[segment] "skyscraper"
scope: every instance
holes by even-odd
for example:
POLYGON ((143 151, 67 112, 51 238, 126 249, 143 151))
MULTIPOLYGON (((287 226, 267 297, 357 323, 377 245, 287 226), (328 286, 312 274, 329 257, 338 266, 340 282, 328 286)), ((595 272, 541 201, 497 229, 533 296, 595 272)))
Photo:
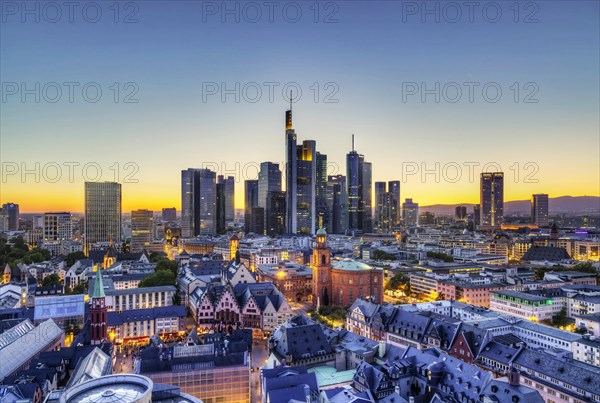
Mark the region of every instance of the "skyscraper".
POLYGON ((190 168, 182 171, 182 237, 191 237, 201 235, 214 235, 216 231, 216 173, 208 169, 198 169, 190 168))
MULTIPOLYGON (((281 193, 282 174, 278 164, 270 162, 261 163, 258 182, 258 207, 262 208, 264 216, 262 220, 257 219, 253 220, 258 227, 262 222, 264 230, 268 233, 270 224, 278 221, 279 207, 278 203, 271 205, 271 193, 281 193), (270 217, 270 214, 274 214, 274 217, 270 217), (275 206, 271 209, 268 207, 275 206)), ((284 228, 285 226, 285 217, 284 219, 284 228)))
MULTIPOLYGON (((246 180, 244 184, 244 224, 246 233, 254 232, 256 231, 252 228, 252 215, 253 209, 258 208, 258 180, 246 180)), ((263 212, 264 215, 264 209, 263 212)))
POLYGON ((378 232, 384 233, 389 231, 391 223, 391 193, 387 192, 386 182, 375 182, 375 225, 378 232))
POLYGON ((223 179, 224 186, 225 204, 225 220, 227 224, 234 222, 235 216, 235 176, 228 176, 223 179))
POLYGON ((225 213, 225 186, 222 180, 222 176, 219 176, 217 180, 216 187, 216 234, 221 234, 225 233, 226 224, 225 213))
POLYGON ((549 201, 548 194, 533 194, 531 201, 531 215, 532 223, 540 227, 547 227, 549 224, 549 201))
POLYGON ((400 200, 400 181, 388 181, 388 192, 390 193, 390 197, 391 217, 390 215, 391 226, 398 226, 400 223, 401 214, 400 213, 401 204, 400 200))
POLYGON ((480 198, 480 212, 481 216, 480 221, 480 226, 498 228, 503 222, 503 172, 485 172, 481 173, 480 198))
POLYGON ((481 222, 481 210, 480 205, 474 205, 473 208, 473 223, 475 227, 479 226, 481 222))
POLYGON ((317 160, 316 163, 316 194, 315 201, 316 205, 315 209, 316 213, 315 218, 316 219, 315 228, 330 228, 328 207, 327 200, 327 183, 328 179, 327 174, 327 155, 317 152, 316 155, 317 160))
POLYGON ((133 253, 141 252, 145 248, 153 242, 153 211, 142 209, 131 211, 131 227, 132 231, 130 247, 130 251, 133 253))
POLYGON ((372 220, 371 213, 371 164, 365 161, 363 155, 359 154, 354 148, 354 136, 352 136, 352 151, 347 154, 346 162, 347 172, 348 214, 348 230, 352 232, 370 232, 372 220))
POLYGON ((85 182, 85 246, 86 254, 90 249, 90 245, 101 242, 106 243, 112 242, 117 243, 121 243, 121 205, 122 201, 121 184, 114 182, 85 182))
POLYGON ((287 196, 286 229, 287 233, 315 233, 316 200, 316 142, 312 140, 305 140, 301 145, 297 145, 297 137, 292 125, 292 109, 290 100, 290 109, 286 111, 286 192, 287 196))
POLYGON ((419 212, 418 203, 413 202, 413 198, 406 198, 404 203, 402 205, 402 216, 403 222, 405 226, 417 226, 418 222, 419 212))
POLYGON ((14 203, 7 203, 2 206, 3 213, 6 217, 7 222, 6 231, 19 231, 19 205, 14 203))
POLYGON ((329 216, 330 228, 327 228, 327 232, 335 234, 345 234, 348 228, 348 199, 346 181, 346 177, 343 175, 336 175, 334 176, 328 176, 327 189, 327 201, 329 216))
POLYGON ((268 198, 266 212, 266 219, 265 223, 267 235, 272 236, 281 235, 285 233, 286 205, 286 200, 287 200, 285 192, 278 191, 268 192, 268 198))
POLYGON ((63 241, 72 239, 72 217, 70 213, 66 212, 59 212, 53 213, 49 212, 44 214, 43 224, 44 232, 44 241, 63 241))

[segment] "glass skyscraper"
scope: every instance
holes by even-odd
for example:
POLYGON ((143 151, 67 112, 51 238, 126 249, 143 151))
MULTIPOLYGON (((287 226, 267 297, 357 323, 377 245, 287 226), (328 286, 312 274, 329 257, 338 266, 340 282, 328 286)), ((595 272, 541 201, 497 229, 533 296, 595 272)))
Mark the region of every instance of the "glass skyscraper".
POLYGON ((182 171, 182 237, 191 237, 201 235, 212 235, 216 234, 216 201, 216 173, 208 169, 200 169, 191 168, 182 171))
POLYGON ((480 182, 480 212, 481 216, 480 221, 480 225, 484 227, 500 227, 503 221, 503 182, 504 177, 502 172, 486 172, 481 173, 480 182))
POLYGON ((118 243, 122 242, 121 235, 121 205, 122 201, 121 184, 114 182, 85 182, 85 248, 86 252, 90 250, 90 245, 97 243, 107 243, 111 242, 118 243))

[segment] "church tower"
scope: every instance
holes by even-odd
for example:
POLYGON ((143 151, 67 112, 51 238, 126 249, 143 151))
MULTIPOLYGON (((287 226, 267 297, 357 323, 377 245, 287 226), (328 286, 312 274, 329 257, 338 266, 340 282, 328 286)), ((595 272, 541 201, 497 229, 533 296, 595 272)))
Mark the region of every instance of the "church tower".
POLYGON ((316 232, 316 244, 313 250, 312 263, 313 277, 312 275, 313 291, 313 305, 329 305, 333 294, 332 285, 331 262, 331 252, 327 245, 327 235, 325 230, 322 228, 316 232))
POLYGON ((96 266, 96 275, 93 292, 91 299, 90 314, 91 318, 90 329, 90 339, 92 345, 100 344, 103 340, 107 339, 107 308, 105 302, 105 294, 104 292, 101 271, 100 267, 96 266))

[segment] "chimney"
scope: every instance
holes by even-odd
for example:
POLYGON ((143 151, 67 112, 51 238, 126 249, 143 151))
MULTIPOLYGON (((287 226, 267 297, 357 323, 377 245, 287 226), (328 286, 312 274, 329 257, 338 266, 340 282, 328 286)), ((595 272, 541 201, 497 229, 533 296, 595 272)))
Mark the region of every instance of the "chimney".
POLYGON ((311 403, 311 394, 310 387, 308 385, 304 385, 304 391, 306 399, 306 403, 311 403))
POLYGON ((380 341, 379 344, 378 349, 378 353, 379 357, 383 357, 385 354, 386 349, 386 345, 384 341, 380 341))

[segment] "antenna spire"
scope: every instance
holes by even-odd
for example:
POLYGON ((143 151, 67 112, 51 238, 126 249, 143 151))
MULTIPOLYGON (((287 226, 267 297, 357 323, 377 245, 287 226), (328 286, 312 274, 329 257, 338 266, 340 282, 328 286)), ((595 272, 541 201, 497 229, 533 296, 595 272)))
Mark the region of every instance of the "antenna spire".
POLYGON ((352 134, 352 152, 353 152, 355 151, 354 134, 352 134))
POLYGON ((292 91, 290 88, 290 112, 292 109, 292 91))

